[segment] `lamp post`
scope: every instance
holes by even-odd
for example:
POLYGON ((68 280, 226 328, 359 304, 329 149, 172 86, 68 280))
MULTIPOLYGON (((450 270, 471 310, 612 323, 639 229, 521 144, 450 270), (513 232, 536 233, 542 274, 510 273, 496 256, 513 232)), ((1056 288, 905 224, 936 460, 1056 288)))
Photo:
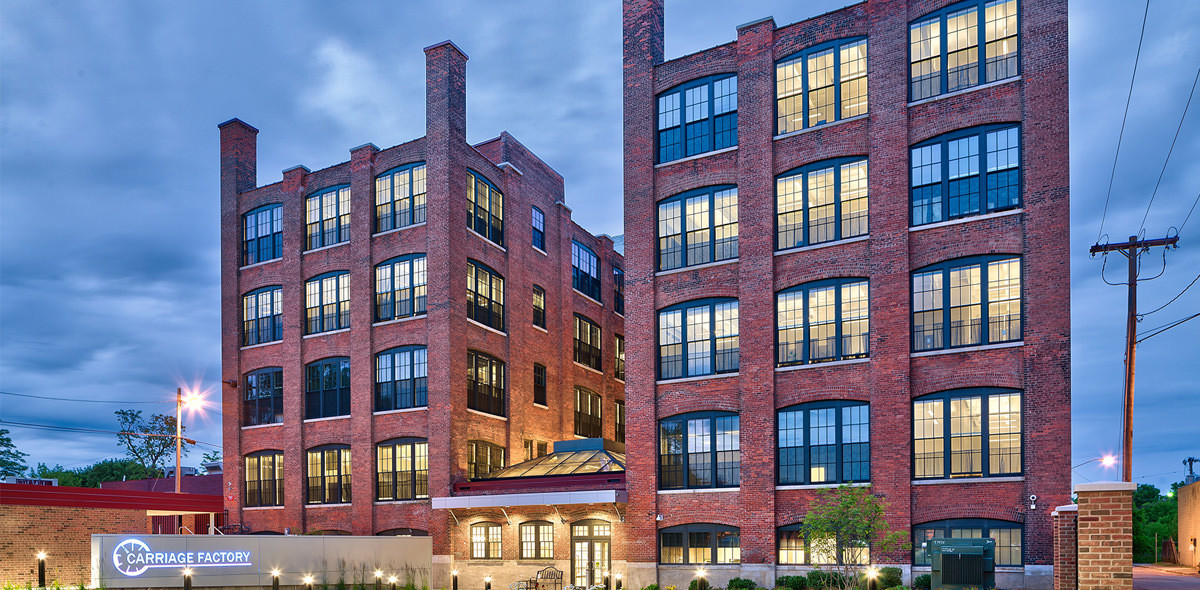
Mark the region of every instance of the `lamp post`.
POLYGON ((708 590, 708 584, 705 577, 706 573, 707 572, 703 569, 696 570, 696 574, 698 581, 697 586, 697 590, 708 590))
POLYGON ((491 590, 491 583, 492 579, 491 576, 487 576, 484 578, 485 584, 485 590, 491 590))
POLYGON ((301 579, 307 589, 311 589, 313 585, 314 580, 312 575, 306 575, 301 579))
POLYGON ((374 571, 375 583, 375 590, 381 590, 381 588, 383 573, 381 570, 377 569, 374 571))
POLYGON ((879 574, 878 568, 872 566, 866 571, 869 581, 867 590, 875 590, 875 586, 877 578, 879 574))
POLYGON ((183 568, 183 590, 192 590, 192 568, 183 568))
POLYGON ((280 584, 280 576, 281 572, 277 569, 273 569, 271 572, 272 578, 272 590, 279 590, 280 584))
POLYGON ((618 572, 614 574, 616 587, 616 590, 622 590, 623 585, 622 578, 622 573, 618 572))
POLYGON ((454 569, 451 573, 452 577, 452 590, 458 590, 458 570, 454 569))
POLYGON ((44 551, 39 551, 36 555, 37 559, 38 579, 38 585, 43 588, 46 586, 45 579, 45 562, 47 555, 44 551))
POLYGON ((611 590, 610 581, 610 573, 607 571, 603 571, 603 584, 606 590, 611 590))
POLYGON ((396 590, 397 578, 395 575, 389 577, 390 589, 391 590, 396 590))

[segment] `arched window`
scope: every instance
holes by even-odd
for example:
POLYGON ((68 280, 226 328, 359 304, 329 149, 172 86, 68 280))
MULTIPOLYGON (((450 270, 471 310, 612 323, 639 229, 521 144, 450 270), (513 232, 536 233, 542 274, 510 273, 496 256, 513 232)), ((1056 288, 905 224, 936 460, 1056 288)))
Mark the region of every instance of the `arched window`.
POLYGON ((776 250, 782 250, 868 235, 868 162, 866 158, 841 158, 809 165, 788 172, 776 178, 776 250))
POLYGON ((659 489, 710 488, 737 487, 740 482, 740 424, 738 415, 727 412, 696 412, 663 419, 659 424, 660 465, 659 470, 659 489))
POLYGON ((472 260, 468 260, 467 267, 467 318, 499 331, 504 331, 504 279, 500 274, 483 264, 472 260))
POLYGON ((243 499, 245 507, 276 506, 284 506, 284 496, 283 473, 284 466, 282 451, 274 450, 266 450, 245 455, 245 491, 243 499))
POLYGON ((914 479, 938 479, 943 478, 1013 476, 1023 474, 1022 413, 1021 391, 997 388, 971 388, 946 391, 919 397, 913 403, 913 457, 914 479))
POLYGON ((718 186, 693 190, 670 197, 657 204, 658 270, 662 271, 738 258, 738 195, 736 186, 718 186))
POLYGON ((776 96, 777 134, 783 134, 867 113, 867 69, 868 55, 866 37, 848 40, 840 40, 815 46, 781 60, 776 65, 776 96))
POLYGON ((395 348, 384 351, 376 355, 376 370, 374 411, 378 412, 427 406, 427 350, 425 346, 416 345, 395 348))
POLYGON ((376 211, 375 216, 375 232, 382 232, 426 222, 426 168, 424 163, 414 163, 390 170, 376 177, 375 192, 376 211))
POLYGON ((391 259, 375 267, 375 321, 379 322, 426 314, 427 279, 425 254, 412 254, 391 259))
POLYGON ((326 189, 306 198, 306 250, 311 250, 349 241, 351 194, 350 186, 343 186, 326 189))
POLYGON ((282 204, 276 204, 262 206, 243 215, 243 233, 242 266, 282 258, 282 204))
POLYGON ((737 146, 737 75, 721 74, 681 84, 657 96, 658 163, 664 163, 707 152, 737 146))
POLYGON ((995 566, 1023 566, 1023 524, 1014 522, 986 519, 953 519, 913 525, 913 565, 930 565, 929 540, 935 538, 991 538, 995 540, 995 566))
POLYGON ((346 357, 335 357, 314 362, 306 366, 305 419, 314 419, 350 415, 350 359, 346 357))
POLYGON ((484 440, 472 440, 468 443, 467 452, 468 459, 467 470, 467 478, 472 479, 480 478, 505 466, 505 447, 484 440))
POLYGON ((282 340, 283 327, 282 322, 282 288, 278 285, 255 290, 243 296, 243 317, 242 346, 249 346, 282 340))
POLYGON ((1016 76, 1019 72, 1018 47, 1019 39, 1018 0, 971 0, 949 6, 910 24, 910 100, 914 101, 978 85, 1016 76), (986 59, 978 59, 981 52, 986 59))
POLYGON ((351 451, 349 446, 341 445, 328 445, 307 450, 306 456, 307 477, 306 496, 306 504, 334 504, 351 502, 351 451))
POLYGON ((503 223, 503 195, 493 184, 478 173, 468 169, 466 183, 468 206, 468 227, 481 236, 500 246, 504 246, 503 223))
POLYGON ((870 481, 869 409, 867 403, 846 401, 826 401, 801 404, 779 410, 777 415, 778 453, 777 478, 780 485, 865 482, 870 481))
POLYGON ((502 559, 502 528, 498 523, 485 522, 471 525, 470 529, 471 535, 471 559, 502 559))
POLYGON ((812 282, 787 289, 776 293, 776 328, 777 366, 796 365, 867 357, 869 353, 869 304, 867 279, 843 278, 812 282))
POLYGON ((533 521, 520 524, 519 528, 520 542, 520 559, 539 560, 549 560, 554 558, 554 544, 553 525, 547 521, 533 521))
POLYGON ((920 351, 1017 341, 1022 340, 1022 273, 1020 256, 991 255, 953 260, 925 267, 912 273, 912 298, 913 351, 920 351))
POLYGON ((739 366, 738 300, 721 298, 686 302, 658 311, 659 379, 667 379, 736 372, 739 366))
POLYGON ((597 255, 590 248, 572 240, 572 285, 575 290, 596 301, 601 301, 600 261, 597 255))
POLYGON ((283 421, 283 386, 282 369, 278 367, 269 367, 247 373, 244 378, 243 426, 251 426, 280 423, 283 421))
POLYGON ((665 564, 740 564, 740 532, 739 528, 715 524, 699 523, 682 525, 664 528, 659 531, 659 562, 665 564))
POLYGON ((428 445, 426 439, 416 438, 399 438, 376 444, 376 501, 407 500, 428 497, 428 445))
POLYGON ((831 565, 866 564, 870 563, 870 544, 864 540, 840 539, 829 536, 821 536, 806 534, 801 523, 778 528, 777 537, 777 561, 779 565, 831 565))
POLYGON ((603 436, 602 429, 602 396, 584 387, 576 386, 575 391, 576 403, 574 421, 574 435, 590 438, 599 438, 603 436))
POLYGON ((502 361, 484 353, 475 351, 468 351, 468 408, 482 412, 499 416, 506 416, 506 390, 505 365, 502 361))
POLYGON ((602 370, 601 329, 600 326, 588 318, 579 314, 574 314, 574 362, 588 367, 598 371, 602 370))
POLYGON ((545 240, 545 216, 541 209, 533 205, 531 210, 532 222, 532 246, 544 252, 546 251, 545 240))
POLYGON ((350 328, 350 287, 348 271, 335 271, 309 279, 305 284, 306 306, 306 335, 350 328))
POLYGON ((376 536, 394 536, 417 537, 426 537, 430 536, 428 531, 410 528, 395 528, 381 531, 376 533, 376 536))
POLYGON ((916 226, 1021 207, 1020 180, 1020 126, 1011 124, 1000 124, 973 128, 954 132, 917 144, 911 148, 911 225, 916 226))

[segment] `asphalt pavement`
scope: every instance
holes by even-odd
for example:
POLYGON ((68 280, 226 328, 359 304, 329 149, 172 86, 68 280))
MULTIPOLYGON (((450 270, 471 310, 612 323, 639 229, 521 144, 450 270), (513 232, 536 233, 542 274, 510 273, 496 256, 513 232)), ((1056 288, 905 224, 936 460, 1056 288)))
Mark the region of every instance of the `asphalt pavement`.
POLYGON ((1133 569, 1133 590, 1200 590, 1200 574, 1187 573, 1183 568, 1164 568, 1155 566, 1135 565, 1133 569))

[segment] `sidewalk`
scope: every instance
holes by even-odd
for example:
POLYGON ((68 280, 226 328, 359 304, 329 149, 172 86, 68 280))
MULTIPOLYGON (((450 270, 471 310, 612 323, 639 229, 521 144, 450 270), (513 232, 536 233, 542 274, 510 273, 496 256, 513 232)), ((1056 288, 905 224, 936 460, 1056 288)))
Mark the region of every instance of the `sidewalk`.
POLYGON ((1191 567, 1163 562, 1152 564, 1134 564, 1136 568, 1142 568, 1168 574, 1187 576, 1200 576, 1196 569, 1191 567))

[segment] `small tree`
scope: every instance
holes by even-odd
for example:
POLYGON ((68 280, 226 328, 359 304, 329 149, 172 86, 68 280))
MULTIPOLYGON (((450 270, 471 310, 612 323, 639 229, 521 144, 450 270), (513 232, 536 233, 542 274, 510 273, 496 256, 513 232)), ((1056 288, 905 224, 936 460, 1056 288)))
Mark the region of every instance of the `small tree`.
MULTIPOLYGON (((176 420, 172 415, 154 414, 144 419, 140 410, 119 410, 115 412, 120 424, 121 433, 117 435, 118 443, 125 447, 129 457, 144 467, 152 470, 161 468, 164 460, 175 448, 176 420)), ((188 449, 185 444, 181 452, 186 456, 188 449)), ((185 426, 180 433, 187 431, 185 426)))
POLYGON ((24 459, 29 454, 19 451, 9 435, 9 430, 5 429, 0 429, 0 476, 20 476, 25 473, 27 466, 24 459))
POLYGON ((808 538, 810 551, 824 553, 834 562, 829 569, 839 574, 833 581, 837 587, 847 590, 854 588, 868 566, 872 551, 878 556, 909 547, 902 532, 892 531, 885 518, 886 503, 880 498, 870 493, 869 488, 843 485, 833 489, 820 490, 805 516, 803 528, 808 538))

